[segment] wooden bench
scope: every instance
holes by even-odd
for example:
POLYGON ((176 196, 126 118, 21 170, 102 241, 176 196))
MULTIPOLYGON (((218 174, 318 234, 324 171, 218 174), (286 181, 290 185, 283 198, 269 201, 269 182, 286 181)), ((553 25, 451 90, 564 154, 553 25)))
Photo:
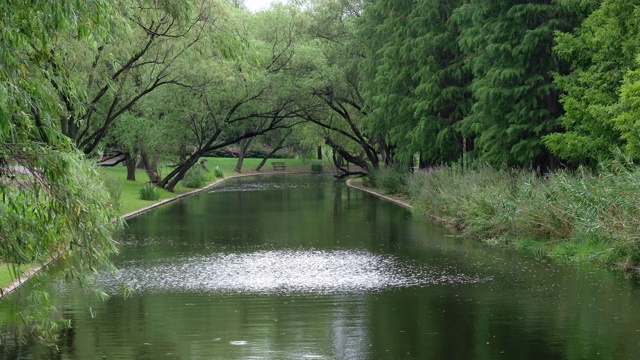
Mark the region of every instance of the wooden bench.
POLYGON ((274 170, 285 170, 285 162, 273 162, 271 163, 272 165, 274 170))

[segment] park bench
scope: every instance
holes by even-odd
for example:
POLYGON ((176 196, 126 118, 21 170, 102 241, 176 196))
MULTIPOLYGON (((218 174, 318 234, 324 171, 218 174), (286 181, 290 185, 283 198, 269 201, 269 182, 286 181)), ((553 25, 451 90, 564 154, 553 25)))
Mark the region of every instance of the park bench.
POLYGON ((272 165, 274 170, 285 170, 285 162, 273 162, 271 163, 272 165))

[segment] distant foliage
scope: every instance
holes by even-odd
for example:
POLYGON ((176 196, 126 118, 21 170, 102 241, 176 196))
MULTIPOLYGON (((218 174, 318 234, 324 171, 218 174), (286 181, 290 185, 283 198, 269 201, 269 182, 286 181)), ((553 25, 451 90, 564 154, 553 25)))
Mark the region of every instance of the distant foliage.
POLYGON ((190 188, 200 188, 206 183, 207 179, 207 173, 203 167, 198 165, 196 165, 189 169, 186 173, 183 179, 182 178, 182 183, 185 187, 190 188))
POLYGON ((147 183, 141 186, 139 192, 141 201, 142 200, 148 200, 153 201, 158 200, 160 195, 158 189, 154 184, 150 183, 147 183))
POLYGON ((322 172, 324 168, 323 169, 323 164, 318 162, 315 162, 311 164, 311 170, 317 172, 322 172))
MULTIPOLYGON (((228 147, 210 151, 206 153, 206 156, 212 157, 229 158, 238 158, 241 152, 240 148, 236 147, 228 147)), ((267 145, 251 147, 245 154, 245 158, 262 158, 269 154, 272 149, 267 145)), ((287 147, 280 150, 273 154, 271 154, 270 158, 294 158, 298 155, 294 148, 290 147, 287 147)))

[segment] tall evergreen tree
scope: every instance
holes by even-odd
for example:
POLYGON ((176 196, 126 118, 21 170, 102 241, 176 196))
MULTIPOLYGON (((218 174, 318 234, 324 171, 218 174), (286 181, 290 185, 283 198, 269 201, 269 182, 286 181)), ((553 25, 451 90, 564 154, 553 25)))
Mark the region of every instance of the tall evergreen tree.
MULTIPOLYGON (((631 88, 623 89, 623 103, 619 104, 621 87, 626 73, 637 68, 636 58, 640 53, 640 19, 638 7, 640 0, 605 0, 598 8, 589 15, 578 29, 572 33, 567 32, 559 34, 555 50, 560 57, 571 62, 572 70, 569 74, 556 76, 556 84, 566 93, 561 97, 565 112, 560 121, 566 131, 555 133, 545 137, 545 143, 557 156, 579 163, 590 163, 598 154, 610 154, 613 149, 623 145, 623 138, 631 139, 628 114, 622 116, 617 127, 613 120, 632 103, 633 93, 631 88)), ((577 10, 587 12, 591 10, 592 5, 577 10)), ((630 74, 628 81, 629 85, 633 84, 634 75, 630 74)))
POLYGON ((559 129, 558 118, 562 113, 558 91, 553 83, 553 73, 564 73, 567 67, 552 51, 554 32, 571 30, 576 24, 577 17, 560 4, 550 0, 525 1, 519 0, 471 0, 456 10, 454 17, 462 29, 458 41, 471 67, 474 77, 471 86, 474 102, 469 115, 461 122, 461 129, 466 136, 475 137, 475 157, 496 165, 548 167, 553 166, 554 159, 542 143, 542 137, 559 129))
POLYGON ((459 34, 457 26, 450 19, 453 12, 463 2, 459 0, 430 0, 416 2, 409 18, 409 35, 403 47, 406 62, 414 66, 413 78, 418 84, 413 91, 411 107, 412 113, 411 122, 405 123, 406 140, 404 142, 407 154, 416 152, 420 154, 421 166, 446 163, 459 159, 465 146, 463 137, 457 129, 457 124, 468 113, 471 106, 471 98, 468 88, 471 78, 471 74, 458 45, 456 39, 459 34))
POLYGON ((366 100, 369 110, 366 120, 366 126, 370 133, 381 134, 381 140, 386 148, 395 147, 402 141, 406 134, 405 129, 396 125, 409 122, 413 116, 411 108, 411 95, 417 84, 412 75, 414 69, 408 58, 402 56, 403 47, 407 46, 408 18, 413 6, 413 0, 394 1, 390 0, 375 0, 366 8, 359 29, 359 36, 365 48, 365 58, 360 66, 363 76, 363 95, 366 100))

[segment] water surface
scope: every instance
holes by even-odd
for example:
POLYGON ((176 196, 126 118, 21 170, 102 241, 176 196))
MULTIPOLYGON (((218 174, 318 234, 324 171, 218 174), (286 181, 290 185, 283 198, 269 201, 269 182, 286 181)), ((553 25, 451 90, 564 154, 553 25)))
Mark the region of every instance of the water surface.
MULTIPOLYGON (((56 350, 21 343, 6 338, 0 358, 123 359, 604 359, 634 359, 640 357, 640 294, 636 281, 606 270, 555 263, 490 248, 462 238, 426 220, 414 218, 403 208, 347 187, 329 177, 305 175, 234 179, 211 191, 164 206, 130 221, 122 239, 122 251, 115 259, 118 273, 98 275, 97 282, 111 297, 105 302, 96 301, 87 290, 50 280, 62 316, 72 321, 73 330, 63 331, 56 350), (122 285, 133 292, 128 298, 121 295, 122 285)), ((27 286, 8 300, 0 302, 0 319, 14 311, 11 299, 31 291, 27 286)))

